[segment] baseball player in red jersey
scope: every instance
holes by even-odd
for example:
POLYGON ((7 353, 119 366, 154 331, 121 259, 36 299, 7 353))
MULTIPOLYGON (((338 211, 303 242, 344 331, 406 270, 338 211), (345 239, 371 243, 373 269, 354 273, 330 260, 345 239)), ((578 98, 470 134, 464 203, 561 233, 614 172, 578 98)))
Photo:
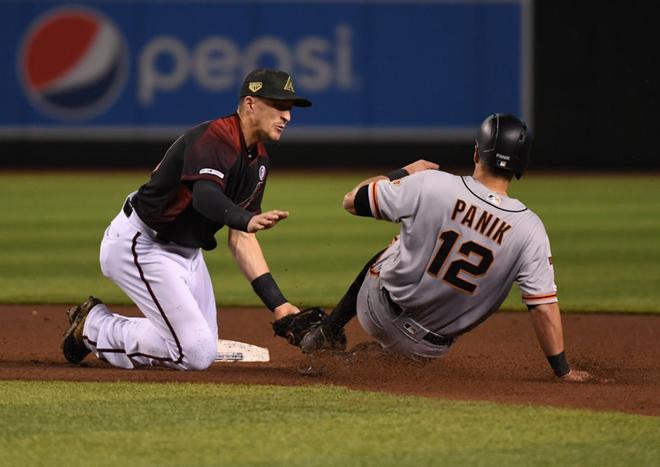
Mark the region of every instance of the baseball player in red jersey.
POLYGON ((122 208, 106 230, 100 248, 101 271, 120 287, 140 309, 144 317, 125 317, 112 312, 100 299, 93 297, 68 311, 70 325, 63 338, 62 347, 65 358, 72 363, 79 363, 91 352, 114 366, 129 369, 141 366, 163 366, 183 370, 203 370, 215 361, 218 335, 215 298, 202 251, 216 249, 215 233, 225 225, 229 228, 228 245, 243 274, 251 283, 256 293, 277 319, 300 312, 298 308, 287 301, 271 275, 255 233, 273 227, 288 216, 288 212, 277 210, 261 212, 261 203, 271 163, 263 143, 279 140, 290 121, 293 107, 309 107, 312 103, 296 94, 291 76, 284 71, 259 69, 247 74, 241 89, 239 105, 236 114, 205 122, 187 131, 176 140, 153 172, 149 181, 128 196, 122 208))
POLYGON ((483 322, 502 305, 514 281, 519 284, 541 347, 556 375, 564 381, 581 382, 593 379, 589 372, 571 369, 565 357, 563 335, 549 242, 544 226, 539 217, 518 200, 508 197, 507 192, 513 175, 520 179, 527 163, 531 138, 524 123, 511 114, 494 114, 485 119, 478 133, 473 157, 475 165, 473 177, 461 177, 437 170, 438 164, 420 160, 387 176, 379 176, 363 181, 345 196, 343 204, 350 213, 401 223, 400 234, 391 245, 370 260, 329 317, 302 338, 301 347, 307 354, 326 348, 341 348, 345 340, 343 326, 356 314, 362 327, 386 349, 415 359, 439 357, 449 350, 459 336, 483 322))

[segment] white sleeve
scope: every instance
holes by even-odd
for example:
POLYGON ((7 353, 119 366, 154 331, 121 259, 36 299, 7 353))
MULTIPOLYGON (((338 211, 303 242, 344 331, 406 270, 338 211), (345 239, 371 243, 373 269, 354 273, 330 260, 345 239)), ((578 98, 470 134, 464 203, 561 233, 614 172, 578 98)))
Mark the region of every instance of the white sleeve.
POLYGON ((403 218, 413 215, 417 209, 424 179, 423 172, 419 172, 394 181, 384 180, 379 180, 368 185, 368 192, 371 211, 375 218, 388 220, 394 222, 398 222, 403 218))
POLYGON ((520 287, 523 303, 527 305, 537 305, 557 302, 557 288, 554 281, 554 270, 552 262, 552 257, 549 240, 545 229, 539 219, 540 228, 535 229, 530 242, 522 252, 521 267, 516 280, 520 287))

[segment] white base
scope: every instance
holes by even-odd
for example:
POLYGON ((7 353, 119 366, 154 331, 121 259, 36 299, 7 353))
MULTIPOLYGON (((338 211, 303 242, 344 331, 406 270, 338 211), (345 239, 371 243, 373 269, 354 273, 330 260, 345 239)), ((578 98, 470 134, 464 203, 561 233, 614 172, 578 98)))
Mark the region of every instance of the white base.
POLYGON ((219 339, 217 345, 217 353, 215 361, 218 362, 270 362, 269 349, 250 344, 231 340, 219 339))

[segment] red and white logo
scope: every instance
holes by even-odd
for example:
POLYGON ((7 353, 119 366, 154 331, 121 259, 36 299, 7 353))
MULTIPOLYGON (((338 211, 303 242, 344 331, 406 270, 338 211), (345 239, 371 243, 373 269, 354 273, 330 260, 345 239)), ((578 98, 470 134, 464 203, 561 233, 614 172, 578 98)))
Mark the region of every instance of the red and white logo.
POLYGON ((24 36, 19 55, 19 74, 26 93, 34 105, 49 116, 66 120, 80 120, 90 118, 102 112, 112 105, 125 84, 128 68, 128 50, 123 35, 113 22, 95 10, 79 7, 65 7, 50 11, 35 20, 24 36))

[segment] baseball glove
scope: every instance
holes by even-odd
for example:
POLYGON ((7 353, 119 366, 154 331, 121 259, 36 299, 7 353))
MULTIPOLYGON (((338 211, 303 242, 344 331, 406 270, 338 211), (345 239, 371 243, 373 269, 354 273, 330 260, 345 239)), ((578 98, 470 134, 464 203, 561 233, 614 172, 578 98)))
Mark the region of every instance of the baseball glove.
POLYGON ((272 325, 275 335, 285 338, 291 345, 300 346, 303 337, 315 326, 319 325, 327 316, 323 308, 319 307, 311 307, 303 310, 298 313, 285 316, 273 322, 272 325))

